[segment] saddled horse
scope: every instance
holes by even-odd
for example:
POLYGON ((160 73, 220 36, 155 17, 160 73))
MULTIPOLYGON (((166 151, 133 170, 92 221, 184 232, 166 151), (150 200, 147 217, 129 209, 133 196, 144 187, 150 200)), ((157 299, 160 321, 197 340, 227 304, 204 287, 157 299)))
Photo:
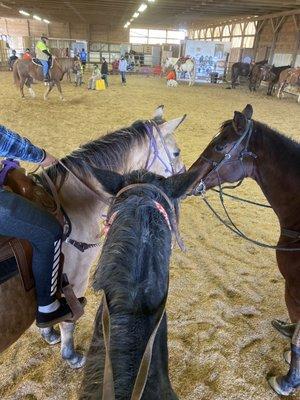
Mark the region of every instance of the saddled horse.
MULTIPOLYGON (((41 65, 34 61, 17 60, 14 64, 13 69, 14 83, 19 87, 22 98, 25 98, 24 91, 24 84, 27 87, 32 97, 35 97, 35 94, 31 86, 34 80, 39 81, 44 81, 44 77, 43 72, 41 65)), ((47 101, 49 93, 50 93, 54 86, 56 86, 60 94, 61 100, 64 100, 61 87, 61 82, 64 76, 68 71, 70 67, 65 65, 61 65, 59 59, 53 57, 51 67, 49 71, 50 77, 50 81, 46 91, 43 98, 47 101)), ((79 61, 72 59, 72 67, 74 67, 79 61)))
MULTIPOLYGON (((279 75, 278 86, 277 97, 280 98, 280 99, 284 97, 284 93, 285 89, 289 87, 298 90, 298 103, 300 103, 300 69, 299 67, 297 68, 290 68, 285 70, 281 72, 280 77, 279 75)), ((297 95, 297 92, 295 92, 295 95, 297 95)))
MULTIPOLYGON (((82 297, 87 289, 90 268, 100 252, 100 231, 99 220, 107 207, 106 195, 95 174, 95 168, 99 168, 123 173, 141 168, 158 173, 165 176, 170 176, 181 171, 184 167, 180 158, 180 151, 173 136, 174 132, 183 121, 186 116, 166 122, 163 118, 163 105, 156 110, 152 120, 138 122, 127 128, 120 129, 101 138, 85 144, 61 160, 61 164, 49 168, 47 172, 57 189, 59 200, 66 215, 67 225, 67 238, 62 247, 65 258, 64 271, 67 275, 77 297, 82 297)), ((3 350, 10 345, 12 337, 16 340, 34 320, 36 306, 34 298, 30 292, 25 292, 20 282, 19 276, 15 276, 0 285, 0 349, 3 350), (12 310, 9 316, 6 310, 12 310)), ((62 356, 72 368, 80 368, 85 362, 85 356, 75 351, 73 334, 76 324, 64 322, 60 325, 61 335, 52 328, 41 329, 42 337, 50 344, 55 344, 61 340, 61 352, 62 356)), ((44 185, 48 188, 48 183, 44 180, 44 185)))
MULTIPOLYGON (((300 250, 300 207, 299 193, 300 179, 300 144, 285 136, 264 124, 252 119, 253 110, 251 105, 247 105, 243 112, 235 112, 233 119, 223 123, 219 133, 206 148, 191 168, 192 171, 198 171, 200 182, 193 191, 194 194, 205 194, 205 191, 217 186, 221 187, 224 182, 238 182, 247 177, 254 179, 258 184, 278 218, 281 230, 277 246, 275 246, 278 266, 285 280, 285 299, 290 318, 293 324, 286 324, 276 320, 271 323, 285 336, 292 337, 291 354, 291 366, 288 374, 283 377, 272 377, 269 381, 274 390, 280 395, 289 395, 299 386, 300 382, 300 250)), ((237 227, 235 233, 242 233, 237 227)), ((229 229, 233 230, 233 225, 229 224, 229 229)))
POLYGON ((196 67, 194 59, 193 59, 189 57, 183 57, 181 58, 167 58, 164 67, 165 71, 166 70, 171 67, 174 68, 177 76, 177 81, 180 77, 181 72, 182 73, 186 73, 188 74, 189 82, 189 86, 191 86, 195 83, 196 75, 196 67))
POLYGON ((262 66, 254 66, 251 72, 249 82, 249 87, 250 91, 256 91, 259 87, 262 81, 269 82, 267 93, 270 97, 273 93, 276 84, 278 83, 280 74, 286 69, 290 68, 290 65, 278 67, 271 65, 267 64, 262 66))
POLYGON ((239 77, 249 77, 252 69, 254 65, 259 66, 261 66, 267 63, 267 59, 262 61, 258 62, 253 65, 253 64, 241 62, 237 62, 232 65, 231 74, 231 85, 232 89, 235 89, 237 85, 239 77))
POLYGON ((96 317, 93 337, 87 357, 87 362, 80 396, 80 400, 97 400, 134 399, 155 400, 159 399, 172 400, 178 399, 170 384, 168 366, 167 321, 165 309, 168 292, 169 272, 169 262, 171 253, 172 231, 177 228, 176 207, 178 199, 183 196, 196 177, 196 173, 185 173, 166 178, 141 170, 125 176, 101 171, 95 171, 96 176, 106 190, 116 198, 109 210, 107 220, 108 233, 97 268, 94 281, 94 289, 104 291, 104 298, 96 317), (109 328, 111 335, 106 335, 109 328), (109 361, 110 367, 106 367, 109 361))

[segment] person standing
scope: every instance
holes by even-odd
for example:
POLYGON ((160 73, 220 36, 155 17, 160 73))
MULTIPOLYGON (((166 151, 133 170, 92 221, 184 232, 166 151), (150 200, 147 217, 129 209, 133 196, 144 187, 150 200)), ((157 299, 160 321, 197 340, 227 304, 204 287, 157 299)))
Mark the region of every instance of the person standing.
POLYGON ((122 81, 122 85, 125 86, 127 82, 126 79, 127 66, 127 62, 124 56, 122 56, 120 61, 119 62, 119 70, 121 77, 122 81))
POLYGON ((108 64, 105 58, 103 57, 102 57, 101 74, 101 76, 105 83, 106 89, 108 86, 108 75, 109 73, 108 68, 108 64))
POLYGON ((9 69, 12 70, 13 68, 13 66, 15 62, 18 58, 16 55, 16 50, 12 50, 12 54, 9 58, 9 69))
POLYGON ((84 48, 82 48, 82 49, 79 56, 83 67, 83 69, 84 71, 86 66, 87 60, 87 54, 84 48))
POLYGON ((51 54, 47 44, 48 38, 47 36, 43 34, 40 41, 38 41, 35 48, 36 54, 37 59, 41 62, 43 68, 44 82, 48 82, 50 81, 49 70, 49 64, 51 64, 52 60, 52 54, 51 54))

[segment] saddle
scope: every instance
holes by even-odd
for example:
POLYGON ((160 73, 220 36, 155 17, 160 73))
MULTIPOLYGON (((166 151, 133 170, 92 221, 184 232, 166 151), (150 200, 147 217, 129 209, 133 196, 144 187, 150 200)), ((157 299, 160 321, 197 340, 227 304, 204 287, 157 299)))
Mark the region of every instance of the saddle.
MULTIPOLYGON (((40 67, 42 67, 43 66, 40 60, 36 58, 32 58, 32 63, 40 67)), ((52 56, 51 58, 51 62, 50 64, 48 60, 49 68, 51 69, 53 68, 53 64, 54 60, 52 56)))
MULTIPOLYGON (((24 169, 18 168, 18 164, 7 160, 4 164, 3 170, 6 169, 5 177, 3 180, 3 186, 7 189, 39 205, 52 214, 57 218, 62 226, 64 223, 64 219, 62 214, 51 195, 41 186, 36 183, 32 178, 26 175, 24 169)), ((8 237, 0 236, 0 264, 12 258, 15 258, 25 291, 31 291, 34 287, 34 282, 32 270, 32 248, 29 242, 24 240, 8 237)))

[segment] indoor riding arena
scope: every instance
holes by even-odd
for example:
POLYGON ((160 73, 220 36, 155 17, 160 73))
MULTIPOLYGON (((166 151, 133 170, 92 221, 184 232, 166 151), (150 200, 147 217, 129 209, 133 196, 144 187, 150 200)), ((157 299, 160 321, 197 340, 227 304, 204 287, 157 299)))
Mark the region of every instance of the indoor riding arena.
POLYGON ((0 400, 159 400, 274 400, 282 397, 300 399, 300 6, 299 0, 139 0, 73 0, 2 0, 0 6, 0 239, 0 400), (67 274, 69 285, 63 282, 63 273, 67 274), (4 159, 21 161, 20 165, 4 159))

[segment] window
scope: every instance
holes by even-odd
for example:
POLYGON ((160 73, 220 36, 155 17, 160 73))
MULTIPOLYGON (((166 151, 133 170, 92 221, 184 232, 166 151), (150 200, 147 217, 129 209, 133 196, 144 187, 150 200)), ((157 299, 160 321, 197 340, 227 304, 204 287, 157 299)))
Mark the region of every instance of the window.
POLYGON ((237 48, 241 47, 242 41, 242 37, 234 37, 232 40, 232 48, 237 48))
POLYGON ((242 33, 241 24, 236 24, 234 27, 233 32, 233 36, 238 36, 242 35, 242 33))
POLYGON ((224 28, 223 33, 223 37, 230 37, 230 33, 232 28, 232 25, 226 25, 224 28))
POLYGON ((245 30, 245 34, 248 35, 255 35, 256 33, 256 26, 254 22, 249 22, 245 30))
POLYGON ((253 36, 246 36, 244 39, 243 48, 253 48, 254 46, 254 41, 255 37, 253 36))
MULTIPOLYGON (((172 30, 138 29, 130 29, 130 44, 153 44, 151 45, 159 44, 180 44, 180 41, 185 39, 187 32, 184 30, 176 31, 172 30)), ((197 31, 193 34, 195 35, 197 31)))

